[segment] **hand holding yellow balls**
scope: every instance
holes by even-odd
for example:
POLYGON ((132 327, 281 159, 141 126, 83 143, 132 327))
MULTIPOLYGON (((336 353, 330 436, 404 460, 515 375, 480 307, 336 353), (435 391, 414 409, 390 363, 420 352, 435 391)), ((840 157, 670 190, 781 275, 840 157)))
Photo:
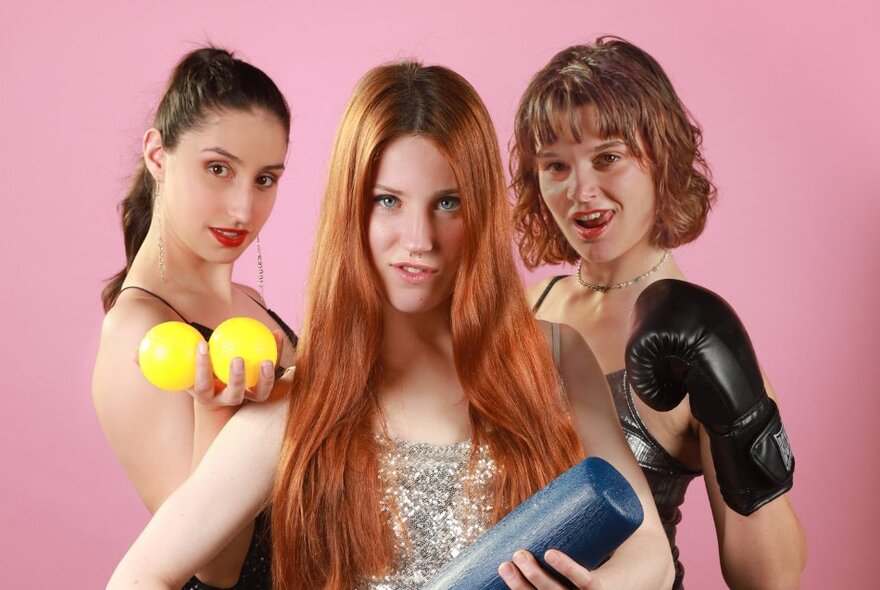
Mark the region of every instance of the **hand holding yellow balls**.
MULTIPOLYGON (((144 336, 139 347, 138 360, 143 374, 155 387, 168 391, 180 391, 192 388, 195 382, 196 358, 199 343, 204 340, 200 333, 190 325, 176 320, 156 325, 144 336)), ((274 335, 266 326, 255 319, 240 317, 227 319, 215 329, 208 343, 210 357, 214 373, 220 381, 228 384, 231 360, 235 358, 242 358, 244 362, 246 387, 253 388, 259 380, 260 364, 267 359, 277 364, 278 347, 274 335)))
POLYGON ((145 377, 157 388, 168 391, 182 391, 193 387, 195 380, 196 354, 199 343, 204 340, 201 334, 189 324, 177 321, 169 321, 157 325, 150 329, 140 343, 138 354, 138 363, 145 377))
POLYGON ((244 317, 227 319, 216 327, 208 343, 213 370, 218 379, 225 383, 229 382, 230 363, 236 356, 244 360, 246 387, 253 388, 259 380, 260 364, 265 360, 269 360, 276 364, 278 352, 277 343, 271 331, 259 321, 244 317))

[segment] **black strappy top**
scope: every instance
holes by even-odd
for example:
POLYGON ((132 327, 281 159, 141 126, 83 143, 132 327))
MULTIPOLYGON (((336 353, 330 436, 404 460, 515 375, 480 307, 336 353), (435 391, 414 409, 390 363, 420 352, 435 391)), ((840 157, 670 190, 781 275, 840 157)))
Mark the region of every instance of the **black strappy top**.
MULTIPOLYGON (((230 590, 271 590, 271 551, 269 521, 268 511, 264 511, 256 517, 253 536, 243 564, 238 582, 230 590)), ((206 340, 211 339, 212 329, 196 322, 190 322, 166 300, 153 292, 137 286, 129 286, 119 290, 134 289, 147 293, 165 304, 180 317, 183 321, 198 330, 206 340)), ((296 346, 298 339, 295 333, 277 314, 249 295, 244 293, 268 313, 271 318, 275 320, 291 343, 296 346)), ((222 590, 202 582, 194 576, 183 586, 182 590, 222 590)), ((281 367, 276 367, 276 378, 285 370, 281 367)))
MULTIPOLYGON (((205 340, 209 340, 213 332, 213 329, 198 323, 189 321, 170 303, 159 295, 141 287, 135 286, 128 286, 120 289, 120 294, 124 291, 130 289, 138 290, 148 294, 162 302, 176 314, 186 323, 193 327, 201 333, 205 340)), ((273 311, 265 306, 260 301, 250 296, 247 292, 242 291, 245 295, 256 303, 260 307, 277 323, 291 343, 296 346, 298 341, 298 337, 292 329, 273 311)))
MULTIPOLYGON (((633 399, 633 391, 626 378, 625 369, 605 375, 610 387, 613 399, 622 427, 624 435, 644 474, 651 490, 665 532, 669 541, 676 572, 673 590, 683 589, 684 568, 679 559, 679 551, 675 543, 677 525, 682 517, 680 509, 690 482, 702 473, 683 464, 667 452, 650 433, 641 418, 633 399)), ((554 285, 567 275, 553 277, 534 305, 533 312, 537 311, 554 285)))

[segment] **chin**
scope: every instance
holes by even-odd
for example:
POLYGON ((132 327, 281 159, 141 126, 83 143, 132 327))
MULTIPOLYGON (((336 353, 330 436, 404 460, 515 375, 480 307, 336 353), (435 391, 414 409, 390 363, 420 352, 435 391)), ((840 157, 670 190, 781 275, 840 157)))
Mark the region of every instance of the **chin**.
POLYGON ((388 305, 399 313, 409 315, 420 315, 436 311, 444 302, 428 296, 412 293, 410 294, 403 294, 389 297, 388 305))

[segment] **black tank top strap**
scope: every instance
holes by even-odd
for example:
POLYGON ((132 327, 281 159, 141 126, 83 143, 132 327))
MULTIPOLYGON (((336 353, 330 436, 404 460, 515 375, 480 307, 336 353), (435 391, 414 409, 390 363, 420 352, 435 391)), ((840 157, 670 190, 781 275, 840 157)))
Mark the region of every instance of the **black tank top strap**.
POLYGON ((157 294, 144 288, 137 286, 131 285, 120 289, 120 294, 124 291, 131 289, 139 290, 157 299, 163 303, 172 310, 176 314, 186 323, 190 324, 190 322, 172 305, 166 300, 157 294))
POLYGON ((533 313, 537 312, 552 288, 557 282, 569 275, 557 275, 550 280, 548 284, 535 303, 532 308, 533 313))
POLYGON ((279 315, 269 308, 265 308, 266 312, 275 320, 293 346, 296 347, 298 343, 298 337, 296 334, 279 315))
POLYGON ((551 330, 551 344, 553 359, 557 369, 561 369, 561 341, 559 327, 558 323, 553 322, 550 324, 551 330))
POLYGON ((250 295, 248 292, 243 289, 241 291, 258 305, 277 323, 284 333, 287 338, 295 347, 298 342, 298 338, 294 331, 281 319, 279 315, 267 307, 259 300, 250 295))

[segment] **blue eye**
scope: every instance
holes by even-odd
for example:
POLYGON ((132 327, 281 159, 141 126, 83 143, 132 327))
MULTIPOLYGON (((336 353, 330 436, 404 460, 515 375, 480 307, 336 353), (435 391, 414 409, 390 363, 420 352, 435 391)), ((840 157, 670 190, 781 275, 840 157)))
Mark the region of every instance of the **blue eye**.
POLYGON ((459 197, 453 196, 446 196, 441 198, 437 202, 437 206, 439 210, 446 211, 454 211, 459 209, 461 205, 461 201, 459 197))
POLYGON ((391 195, 379 195, 374 197, 374 201, 379 207, 387 209, 391 209, 397 207, 400 201, 398 197, 391 195))

